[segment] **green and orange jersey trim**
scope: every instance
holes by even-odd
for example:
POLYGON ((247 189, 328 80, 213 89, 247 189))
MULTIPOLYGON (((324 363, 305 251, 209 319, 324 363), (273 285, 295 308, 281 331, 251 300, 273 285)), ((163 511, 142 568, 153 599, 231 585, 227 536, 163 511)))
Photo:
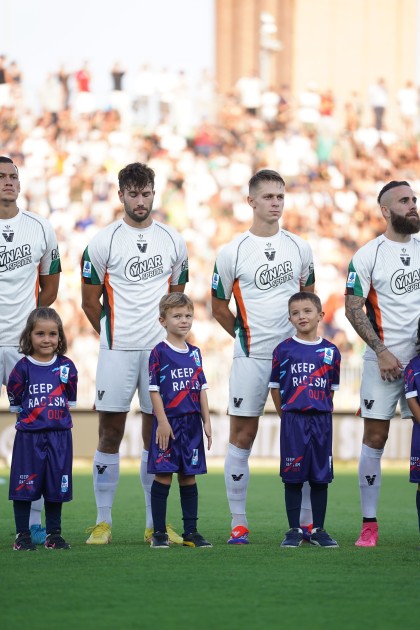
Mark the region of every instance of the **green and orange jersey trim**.
POLYGON ((365 305, 368 318, 372 325, 375 332, 382 342, 384 342, 384 335, 382 319, 382 314, 379 305, 377 293, 371 284, 371 286, 366 301, 365 305))
POLYGON ((237 314, 235 322, 235 333, 237 331, 242 349, 246 356, 249 356, 251 343, 251 334, 247 318, 247 314, 241 291, 239 281, 237 278, 233 284, 233 293, 237 309, 237 314))
POLYGON ((114 292, 109 280, 109 274, 106 272, 104 280, 103 303, 103 313, 102 317, 106 316, 106 335, 109 349, 112 349, 113 344, 114 332, 115 304, 114 306, 114 292))

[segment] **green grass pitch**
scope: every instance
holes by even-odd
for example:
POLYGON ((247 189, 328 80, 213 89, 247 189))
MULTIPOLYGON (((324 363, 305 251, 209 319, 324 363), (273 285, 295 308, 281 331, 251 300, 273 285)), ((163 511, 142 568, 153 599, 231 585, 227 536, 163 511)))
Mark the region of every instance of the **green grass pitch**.
MULTIPOLYGON (((276 470, 252 471, 248 497, 248 512, 251 545, 238 547, 226 545, 230 527, 222 473, 213 471, 199 479, 199 529, 215 546, 211 549, 175 548, 153 550, 143 543, 144 523, 143 495, 137 472, 122 472, 113 512, 113 543, 102 547, 88 547, 84 530, 95 522, 94 499, 90 472, 77 472, 74 477, 74 501, 63 508, 63 535, 73 545, 70 551, 50 551, 40 548, 34 553, 12 552, 14 532, 12 505, 7 499, 7 484, 0 485, 1 512, 0 517, 0 625, 3 630, 48 628, 77 629, 227 629, 232 630, 288 628, 327 629, 416 627, 418 623, 420 566, 420 542, 415 505, 416 485, 408 483, 406 473, 384 470, 379 510, 380 540, 378 548, 362 549, 353 546, 361 528, 357 475, 355 471, 340 470, 330 488, 326 528, 339 541, 340 549, 321 549, 307 545, 297 549, 280 549, 279 544, 287 527, 282 486, 276 470)), ((168 521, 182 532, 178 488, 175 481, 170 496, 168 521)))

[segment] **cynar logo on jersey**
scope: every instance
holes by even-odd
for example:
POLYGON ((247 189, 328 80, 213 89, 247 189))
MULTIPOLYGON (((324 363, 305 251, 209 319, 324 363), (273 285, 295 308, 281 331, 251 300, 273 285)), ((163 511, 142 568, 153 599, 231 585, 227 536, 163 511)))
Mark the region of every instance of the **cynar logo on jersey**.
MULTIPOLYGON (((397 295, 401 295, 415 291, 420 289, 420 268, 412 271, 408 271, 404 269, 400 269, 395 271, 391 278, 390 285, 391 290, 397 295)), ((403 262, 404 265, 410 265, 410 257, 405 257, 407 262, 403 262)))
POLYGON ((0 272, 3 272, 7 270, 12 270, 30 263, 32 259, 31 254, 31 248, 29 244, 26 244, 19 247, 16 247, 7 251, 5 246, 0 246, 0 272))
POLYGON ((264 264, 257 269, 255 276, 255 284, 258 289, 262 290, 266 290, 284 283, 293 279, 293 273, 292 264, 290 261, 286 261, 270 269, 269 268, 268 264, 264 264))
POLYGON ((163 260, 161 255, 157 255, 143 260, 137 256, 130 259, 125 266, 125 275, 128 280, 132 282, 137 282, 141 280, 145 280, 151 277, 159 275, 163 273, 163 260))

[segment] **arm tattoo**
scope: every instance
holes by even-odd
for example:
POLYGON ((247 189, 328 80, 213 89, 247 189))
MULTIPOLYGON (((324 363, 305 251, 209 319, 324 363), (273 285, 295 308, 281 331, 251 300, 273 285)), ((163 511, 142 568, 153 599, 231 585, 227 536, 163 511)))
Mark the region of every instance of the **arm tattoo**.
POLYGON ((348 294, 345 298, 345 312, 346 316, 358 334, 370 347, 376 354, 385 349, 385 346, 375 332, 371 323, 368 318, 364 309, 365 298, 348 294))

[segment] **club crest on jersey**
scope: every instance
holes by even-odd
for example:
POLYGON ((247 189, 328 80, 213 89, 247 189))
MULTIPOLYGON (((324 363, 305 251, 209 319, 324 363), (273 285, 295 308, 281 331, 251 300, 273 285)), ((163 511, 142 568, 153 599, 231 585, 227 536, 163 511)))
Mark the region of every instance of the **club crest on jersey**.
POLYGON ((405 293, 410 293, 413 291, 420 289, 420 269, 416 269, 408 272, 404 269, 400 269, 395 271, 391 278, 390 285, 391 290, 397 295, 401 295, 405 293))
POLYGON ((400 255, 400 259, 403 265, 406 266, 410 266, 411 258, 411 257, 407 252, 405 248, 403 248, 400 255))
POLYGON ((156 255, 145 260, 140 259, 138 256, 131 258, 127 263, 125 267, 125 275, 128 280, 132 282, 138 282, 159 275, 163 274, 163 261, 161 255, 156 255))
POLYGON ((325 348, 324 351, 324 357, 323 362, 329 365, 332 365, 334 350, 331 348, 325 348))
POLYGON ((82 276, 86 278, 91 278, 91 269, 92 267, 91 262, 87 261, 84 261, 83 265, 82 276))
POLYGON ((255 276, 255 284, 257 288, 264 291, 277 286, 293 279, 294 274, 293 273, 292 264, 290 261, 286 261, 270 269, 269 268, 268 264, 264 264, 257 269, 255 276))
POLYGON ((14 233, 10 227, 9 225, 6 225, 2 234, 5 240, 5 241, 10 243, 13 241, 14 233))
POLYGON ((274 260, 275 256, 275 251, 271 244, 270 242, 266 243, 266 248, 264 252, 267 259, 267 260, 272 261, 274 260))
POLYGON ((356 280, 356 272, 352 271, 348 274, 346 285, 347 288, 354 288, 356 280))
POLYGON ((145 253, 147 249, 147 243, 137 243, 137 246, 139 250, 141 253, 145 253))
POLYGON ((194 349, 190 354, 190 355, 194 360, 197 366, 200 367, 201 367, 201 363, 199 353, 197 349, 194 349))

